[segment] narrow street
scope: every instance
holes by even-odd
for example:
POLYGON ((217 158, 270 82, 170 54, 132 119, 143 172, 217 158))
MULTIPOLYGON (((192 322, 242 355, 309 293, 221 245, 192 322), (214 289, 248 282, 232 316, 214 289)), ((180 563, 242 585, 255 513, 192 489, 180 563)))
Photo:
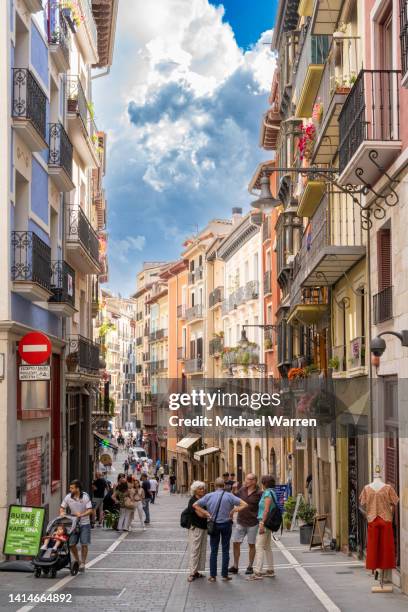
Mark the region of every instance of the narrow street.
MULTIPOLYGON (((245 611, 250 609, 254 612, 263 610, 315 612, 325 611, 344 612, 367 609, 373 612, 383 612, 385 605, 388 612, 407 610, 408 599, 395 589, 393 594, 371 594, 373 581, 361 561, 332 551, 323 553, 300 545, 298 532, 286 533, 274 544, 275 578, 252 583, 245 580, 248 549, 244 543, 240 563, 240 573, 228 584, 221 583, 209 584, 206 579, 188 583, 188 555, 187 532, 179 526, 180 513, 186 506, 188 497, 184 495, 171 495, 161 487, 158 498, 151 508, 151 524, 142 532, 138 522, 134 523, 132 532, 119 534, 113 531, 95 528, 92 533, 92 544, 86 572, 73 578, 66 570, 62 570, 56 579, 46 578, 36 579, 33 574, 0 573, 0 608, 22 612, 49 610, 69 610, 75 612, 128 610, 134 612, 154 612, 245 611), (72 594, 72 603, 51 602, 35 604, 10 603, 9 594, 72 594)), ((120 469, 121 461, 117 461, 113 479, 120 469)))

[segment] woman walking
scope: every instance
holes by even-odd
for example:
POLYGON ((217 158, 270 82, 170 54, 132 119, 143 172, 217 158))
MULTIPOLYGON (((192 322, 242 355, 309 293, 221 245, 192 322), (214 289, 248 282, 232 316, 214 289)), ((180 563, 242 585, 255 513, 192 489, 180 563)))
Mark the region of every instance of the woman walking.
POLYGON ((200 572, 205 570, 207 539, 207 520, 203 513, 200 517, 201 508, 194 509, 192 505, 205 495, 205 483, 200 481, 194 481, 191 486, 191 497, 188 504, 188 508, 190 512, 191 520, 191 526, 189 530, 190 560, 189 564, 190 570, 190 574, 187 581, 191 582, 204 576, 200 572))
POLYGON ((144 524, 144 519, 143 502, 145 495, 144 491, 138 479, 134 478, 134 489, 135 493, 134 496, 135 508, 134 515, 136 510, 139 517, 141 527, 143 531, 147 529, 144 524))
POLYGON ((128 488, 127 481, 121 482, 117 485, 113 498, 119 505, 120 508, 118 526, 118 531, 129 531, 128 527, 129 521, 133 512, 133 509, 128 507, 131 500, 128 488))
POLYGON ((277 503, 276 493, 273 489, 275 485, 275 479, 271 476, 267 475, 262 477, 261 481, 263 493, 259 503, 258 515, 259 527, 255 545, 256 549, 254 565, 254 573, 246 579, 249 580, 259 580, 264 577, 275 577, 272 549, 271 546, 272 534, 271 530, 266 527, 264 523, 269 513, 277 503), (266 571, 263 573, 263 568, 266 571))

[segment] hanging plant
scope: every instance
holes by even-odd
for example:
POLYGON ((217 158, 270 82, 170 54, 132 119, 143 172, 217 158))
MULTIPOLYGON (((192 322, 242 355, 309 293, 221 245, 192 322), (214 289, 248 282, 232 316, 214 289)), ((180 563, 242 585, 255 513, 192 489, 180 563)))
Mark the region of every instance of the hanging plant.
POLYGON ((306 124, 305 121, 302 125, 302 134, 298 141, 298 145, 299 157, 302 162, 303 159, 310 160, 313 150, 316 136, 316 130, 315 126, 310 119, 306 124))

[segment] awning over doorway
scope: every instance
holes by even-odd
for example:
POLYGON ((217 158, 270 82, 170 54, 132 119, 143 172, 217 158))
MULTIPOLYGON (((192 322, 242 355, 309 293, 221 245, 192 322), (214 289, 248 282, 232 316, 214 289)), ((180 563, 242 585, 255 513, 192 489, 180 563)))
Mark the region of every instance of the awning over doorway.
POLYGON ((111 448, 112 449, 117 450, 118 448, 117 444, 106 436, 99 432, 95 431, 93 431, 95 439, 99 442, 104 442, 103 446, 107 448, 111 448))
POLYGON ((195 454, 194 452, 194 458, 198 461, 200 461, 203 457, 221 452, 219 447, 210 447, 196 452, 195 454))
POLYGON ((198 434, 193 434, 189 436, 181 439, 181 440, 177 442, 176 446, 181 449, 186 450, 190 449, 197 441, 201 439, 201 436, 198 434))

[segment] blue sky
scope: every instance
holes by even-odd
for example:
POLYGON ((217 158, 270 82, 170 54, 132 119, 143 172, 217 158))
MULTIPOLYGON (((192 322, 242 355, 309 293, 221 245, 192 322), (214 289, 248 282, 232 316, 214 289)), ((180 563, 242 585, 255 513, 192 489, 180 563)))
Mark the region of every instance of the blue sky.
POLYGON ((108 206, 109 256, 110 277, 108 287, 124 296, 134 292, 136 275, 144 260, 177 260, 182 249, 182 241, 213 217, 229 217, 233 206, 243 206, 246 211, 252 198, 248 193, 247 185, 258 163, 269 156, 257 146, 261 116, 266 109, 274 62, 266 42, 270 40, 275 10, 273 1, 225 0, 225 8, 218 2, 206 0, 156 0, 148 3, 144 0, 120 0, 114 60, 110 75, 94 81, 94 95, 97 126, 108 133, 107 172, 105 182, 108 206))

